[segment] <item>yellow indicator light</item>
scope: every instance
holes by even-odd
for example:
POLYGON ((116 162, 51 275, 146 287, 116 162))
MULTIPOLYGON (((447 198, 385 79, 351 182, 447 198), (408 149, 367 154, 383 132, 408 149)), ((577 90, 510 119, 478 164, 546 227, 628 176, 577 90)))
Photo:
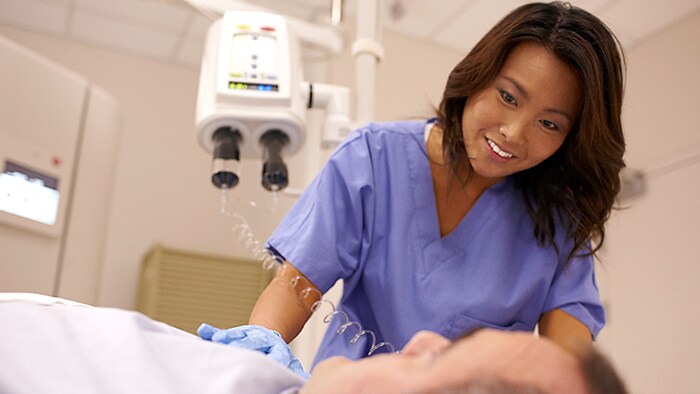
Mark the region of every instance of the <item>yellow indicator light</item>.
POLYGON ((240 30, 249 30, 252 28, 248 25, 243 24, 240 24, 236 25, 236 28, 240 30))
POLYGON ((240 82, 238 82, 230 81, 228 87, 230 88, 228 89, 243 90, 248 90, 248 84, 240 82))

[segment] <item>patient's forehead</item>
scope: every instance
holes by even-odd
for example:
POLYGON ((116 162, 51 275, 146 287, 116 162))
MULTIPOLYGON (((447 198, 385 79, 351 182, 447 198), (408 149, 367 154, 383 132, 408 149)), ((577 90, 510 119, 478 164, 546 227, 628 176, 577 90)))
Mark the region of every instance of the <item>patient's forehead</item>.
MULTIPOLYGON (((342 393, 353 394, 358 392, 379 393, 426 393, 441 392, 448 388, 461 392, 472 387, 473 382, 508 382, 520 387, 535 386, 543 393, 585 393, 585 384, 576 359, 549 340, 536 338, 530 333, 519 333, 482 330, 445 347, 445 338, 436 334, 425 336, 413 350, 405 349, 399 354, 380 354, 355 362, 343 357, 331 357, 318 364, 314 370, 311 379, 301 392, 308 393, 342 393), (431 338, 437 342, 430 344, 431 338)), ((476 386, 483 392, 494 392, 482 387, 476 386)))
POLYGON ((430 366, 430 381, 447 383, 481 379, 491 377, 519 383, 531 383, 546 392, 585 393, 585 383, 575 357, 547 339, 536 337, 530 333, 520 332, 507 332, 486 329, 477 331, 455 341, 441 354, 435 358, 430 366))

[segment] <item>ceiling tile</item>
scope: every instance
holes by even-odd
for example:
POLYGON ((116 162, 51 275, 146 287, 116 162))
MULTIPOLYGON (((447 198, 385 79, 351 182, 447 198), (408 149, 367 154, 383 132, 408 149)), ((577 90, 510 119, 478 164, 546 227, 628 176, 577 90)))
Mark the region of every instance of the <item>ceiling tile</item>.
MULTIPOLYGON (((568 2, 573 5, 588 11, 592 13, 595 13, 619 1, 620 0, 569 0, 568 2)), ((523 5, 527 3, 531 3, 533 0, 513 0, 519 5, 523 5)))
POLYGON ((638 44, 652 34, 661 30, 695 12, 700 10, 700 0, 675 0, 653 1, 621 0, 605 10, 598 16, 605 21, 620 39, 627 50, 638 44))
POLYGON ((91 10, 100 12, 105 16, 125 19, 132 22, 137 22, 147 24, 153 27, 171 30, 181 30, 189 21, 193 12, 191 8, 173 5, 169 3, 162 3, 150 1, 136 0, 75 0, 75 6, 77 11, 87 12, 91 10))
POLYGON ((319 13, 330 15, 330 0, 326 1, 312 0, 259 0, 251 1, 249 0, 244 2, 246 2, 257 7, 261 7, 267 9, 271 12, 283 14, 305 20, 311 20, 319 13))
POLYGON ((73 18, 70 33, 71 37, 110 48, 116 48, 134 52, 141 55, 151 56, 163 59, 168 59, 174 51, 175 45, 178 41, 179 34, 170 34, 159 30, 155 30, 138 24, 126 23, 96 15, 76 11, 73 18))
POLYGON ((0 0, 0 22, 8 25, 36 30, 41 32, 61 35, 65 31, 69 13, 68 3, 66 1, 10 0, 0 0))
POLYGON ((568 2, 572 3, 571 4, 581 8, 595 14, 616 3, 619 0, 572 0, 568 2))
MULTIPOLYGON (((135 54, 183 64, 198 63, 203 43, 211 21, 196 11, 183 0, 0 0, 0 23, 72 39, 113 50, 129 51, 135 54)), ((512 9, 531 0, 383 0, 386 8, 382 11, 386 29, 441 45, 465 53, 501 18, 512 9), (403 7, 403 16, 391 19, 391 7, 403 7)), ((700 0, 569 0, 574 4, 592 12, 608 24, 628 49, 690 14, 700 10, 700 0)), ((263 7, 302 19, 317 21, 330 14, 331 0, 246 0, 250 4, 263 7)), ((353 19, 356 13, 357 0, 345 0, 345 19, 353 19)))
POLYGON ((472 6, 461 10, 460 15, 452 20, 438 31, 435 32, 433 39, 440 44, 465 52, 469 51, 493 26, 509 12, 519 5, 515 0, 501 0, 497 1, 483 0, 478 0, 472 4, 472 6))
POLYGON ((384 19, 384 27, 389 30, 420 38, 431 38, 434 32, 442 30, 444 24, 453 20, 456 14, 460 14, 460 10, 468 9, 475 0, 466 1, 464 0, 444 0, 440 2, 440 6, 436 7, 434 0, 395 0, 385 2, 387 10, 383 13, 384 19))

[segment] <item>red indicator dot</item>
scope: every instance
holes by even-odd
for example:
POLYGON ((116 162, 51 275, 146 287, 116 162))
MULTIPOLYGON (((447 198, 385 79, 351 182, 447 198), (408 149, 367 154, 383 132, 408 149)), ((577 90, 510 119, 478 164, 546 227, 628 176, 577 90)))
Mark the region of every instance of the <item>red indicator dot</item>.
POLYGON ((264 26, 260 28, 260 30, 268 32, 274 32, 276 28, 268 26, 264 26))

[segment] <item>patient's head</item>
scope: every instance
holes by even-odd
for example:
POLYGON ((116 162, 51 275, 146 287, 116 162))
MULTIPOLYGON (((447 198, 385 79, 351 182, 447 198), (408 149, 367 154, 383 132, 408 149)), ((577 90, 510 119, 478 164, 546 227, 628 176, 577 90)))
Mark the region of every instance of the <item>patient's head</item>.
POLYGON ((302 393, 355 393, 359 392, 396 393, 596 393, 625 393, 624 386, 607 360, 591 348, 582 351, 580 356, 574 356, 547 339, 534 337, 531 333, 499 331, 484 329, 452 342, 435 333, 423 331, 415 335, 400 354, 382 354, 356 361, 340 357, 329 358, 318 364, 302 393))

